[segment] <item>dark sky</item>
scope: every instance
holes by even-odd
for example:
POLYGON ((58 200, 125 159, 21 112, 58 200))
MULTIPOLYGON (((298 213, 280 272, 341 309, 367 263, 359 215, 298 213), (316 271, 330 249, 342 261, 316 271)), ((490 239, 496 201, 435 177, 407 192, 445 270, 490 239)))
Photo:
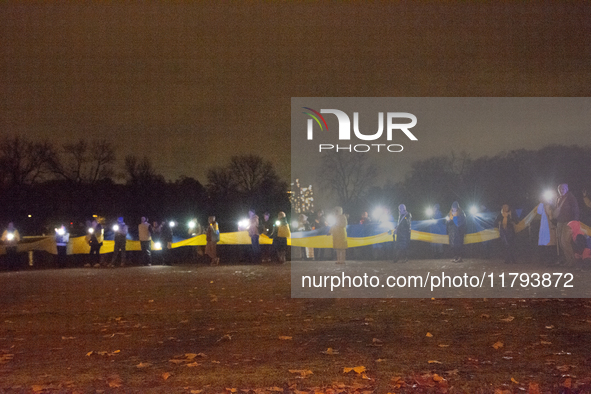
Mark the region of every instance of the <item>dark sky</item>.
MULTIPOLYGON (((286 180, 290 173, 290 97, 350 97, 591 96, 591 2, 456 4, 360 4, 308 4, 274 3, 252 5, 182 4, 119 5, 107 4, 28 4, 5 2, 0 3, 0 130, 6 134, 20 134, 34 139, 46 137, 57 144, 80 138, 106 137, 117 143, 120 161, 127 154, 151 157, 158 171, 171 180, 186 174, 205 182, 206 168, 225 163, 231 155, 255 152, 272 161, 286 180)), ((479 154, 479 139, 457 137, 462 149, 475 156, 479 154)), ((582 142, 572 136, 550 136, 546 142, 582 142)), ((491 152, 508 149, 500 135, 498 147, 489 146, 491 152)), ((425 148, 421 153, 425 157, 441 153, 425 148)), ((529 138, 522 138, 519 147, 528 147, 529 138)))

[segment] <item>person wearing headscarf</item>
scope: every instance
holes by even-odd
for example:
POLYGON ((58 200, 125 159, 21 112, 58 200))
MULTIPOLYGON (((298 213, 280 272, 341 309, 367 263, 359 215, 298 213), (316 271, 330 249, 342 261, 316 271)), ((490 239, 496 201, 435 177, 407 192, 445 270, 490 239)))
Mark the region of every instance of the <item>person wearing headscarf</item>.
POLYGON ((337 264, 344 264, 346 259, 346 251, 348 247, 347 238, 347 232, 346 228, 348 223, 345 215, 343 215, 343 211, 342 207, 335 207, 335 223, 331 226, 330 231, 333 241, 333 248, 336 252, 337 256, 337 264))
POLYGON ((447 231, 449 238, 449 242, 452 252, 453 257, 452 262, 462 262, 464 239, 467 226, 466 219, 466 215, 460 207, 458 202, 454 201, 447 217, 447 231))
POLYGON ((504 204, 499 214, 496 218, 494 224, 499 231, 500 238, 504 248, 505 263, 510 264, 515 263, 514 249, 515 243, 515 226, 517 223, 517 214, 512 210, 510 208, 508 204, 504 204))

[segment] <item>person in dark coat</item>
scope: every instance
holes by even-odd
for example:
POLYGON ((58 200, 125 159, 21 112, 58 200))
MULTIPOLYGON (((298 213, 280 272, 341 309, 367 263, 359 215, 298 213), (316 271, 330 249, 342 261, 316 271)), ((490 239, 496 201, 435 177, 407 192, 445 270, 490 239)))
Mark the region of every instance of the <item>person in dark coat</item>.
POLYGON ((408 262, 408 250, 410 245, 411 233, 411 227, 412 217, 411 213, 406 210, 406 206, 404 204, 400 204, 398 208, 399 210, 399 217, 395 231, 395 251, 394 262, 402 261, 403 263, 408 262))
POLYGON ((506 204, 502 206, 501 211, 495 220, 494 225, 499 231, 500 238, 504 248, 505 262, 507 264, 512 264, 516 262, 514 254, 515 242, 515 227, 517 223, 517 214, 506 204))
POLYGON ((172 262, 172 253, 171 248, 172 250, 173 235, 172 228, 168 222, 162 222, 161 227, 160 238, 162 250, 162 255, 163 265, 170 266, 172 265, 171 260, 172 262))
POLYGON ((572 221, 579 221, 580 219, 579 207, 576 197, 570 192, 567 184, 560 184, 558 187, 559 196, 552 210, 552 216, 556 221, 556 234, 560 252, 560 256, 566 266, 571 266, 575 264, 575 256, 572 248, 571 235, 571 230, 568 226, 568 223, 572 221))
POLYGON ((467 225, 466 220, 466 215, 460 207, 458 202, 454 201, 447 218, 447 231, 449 238, 449 242, 452 252, 453 257, 452 262, 462 262, 463 248, 467 225))

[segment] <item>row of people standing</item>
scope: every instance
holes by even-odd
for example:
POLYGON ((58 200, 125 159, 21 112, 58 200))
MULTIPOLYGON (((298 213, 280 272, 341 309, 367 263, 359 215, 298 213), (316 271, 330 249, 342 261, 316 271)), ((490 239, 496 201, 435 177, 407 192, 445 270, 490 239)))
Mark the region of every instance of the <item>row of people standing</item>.
POLYGON ((246 230, 251 240, 251 249, 252 261, 256 263, 263 261, 272 261, 275 257, 280 264, 286 262, 287 244, 287 239, 291 237, 291 230, 284 212, 279 212, 275 224, 271 220, 271 215, 266 211, 263 216, 264 220, 261 224, 259 217, 254 210, 250 210, 247 226, 239 225, 239 230, 246 230), (264 254, 259 241, 261 233, 273 239, 271 247, 264 250, 264 254))

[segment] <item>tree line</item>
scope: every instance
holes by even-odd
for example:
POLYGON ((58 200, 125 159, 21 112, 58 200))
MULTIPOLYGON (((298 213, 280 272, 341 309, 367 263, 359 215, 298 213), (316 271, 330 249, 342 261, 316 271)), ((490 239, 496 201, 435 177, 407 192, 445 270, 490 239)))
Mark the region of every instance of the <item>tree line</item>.
POLYGON ((41 227, 64 221, 74 222, 84 220, 95 214, 108 217, 124 216, 132 224, 144 215, 156 220, 196 218, 204 224, 208 215, 217 215, 222 225, 226 221, 233 221, 252 207, 260 212, 267 210, 273 212, 289 210, 288 185, 277 174, 271 163, 256 155, 233 156, 227 165, 208 169, 206 185, 191 177, 183 176, 173 181, 168 181, 156 170, 150 158, 126 155, 121 164, 117 159, 117 150, 114 144, 106 139, 89 140, 85 139, 57 146, 48 141, 33 141, 21 136, 5 136, 0 139, 0 194, 3 202, 0 206, 0 220, 17 222, 30 233, 38 232, 41 227))

